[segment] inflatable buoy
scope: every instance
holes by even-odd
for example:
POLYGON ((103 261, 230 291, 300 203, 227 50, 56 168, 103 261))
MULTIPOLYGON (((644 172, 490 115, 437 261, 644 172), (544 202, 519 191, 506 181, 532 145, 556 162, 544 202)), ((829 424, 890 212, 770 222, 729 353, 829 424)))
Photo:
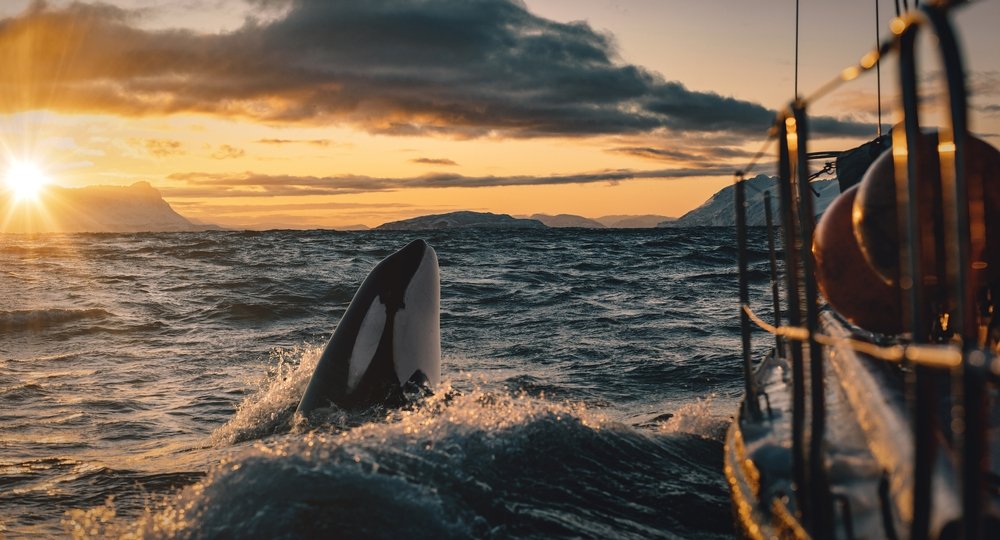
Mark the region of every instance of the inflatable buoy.
POLYGON ((867 262, 858 245, 853 232, 852 215, 859 186, 854 186, 837 197, 826 210, 816 226, 812 248, 815 261, 815 274, 820 291, 831 306, 855 325, 873 331, 888 334, 897 334, 904 330, 900 305, 900 293, 898 287, 889 284, 878 275, 867 262))
MULTIPOLYGON (((891 152, 886 152, 875 161, 865 174, 860 184, 853 211, 853 233, 865 260, 884 282, 894 286, 898 286, 900 252, 894 157, 891 152)), ((943 257, 940 253, 943 227, 937 146, 938 139, 936 133, 923 135, 920 140, 920 159, 917 181, 920 204, 917 220, 920 224, 920 234, 924 238, 922 267, 926 284, 937 284, 943 277, 943 257)))
MULTIPOLYGON (((1000 276, 1000 183, 1000 152, 980 139, 970 136, 968 142, 966 177, 969 203, 970 241, 968 248, 971 279, 976 288, 996 282, 1000 276)), ((875 161, 860 183, 853 210, 854 233, 864 258, 885 283, 896 286, 899 275, 899 260, 900 252, 896 198, 895 170, 892 152, 886 152, 875 161)), ((946 256, 939 155, 937 133, 926 133, 920 138, 917 190, 920 203, 918 209, 919 237, 923 238, 921 269, 924 275, 924 286, 929 288, 930 298, 944 284, 946 256)))

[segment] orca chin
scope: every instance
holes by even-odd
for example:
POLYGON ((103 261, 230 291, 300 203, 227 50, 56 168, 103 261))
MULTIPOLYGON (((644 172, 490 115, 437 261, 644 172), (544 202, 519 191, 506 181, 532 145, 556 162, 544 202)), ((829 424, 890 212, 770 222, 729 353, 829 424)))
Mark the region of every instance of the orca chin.
POLYGON ((440 283, 438 261, 435 251, 424 240, 415 240, 377 264, 360 286, 325 349, 297 409, 297 413, 307 414, 314 409, 336 405, 342 408, 364 408, 374 405, 401 406, 414 392, 422 393, 437 385, 440 379, 440 283))

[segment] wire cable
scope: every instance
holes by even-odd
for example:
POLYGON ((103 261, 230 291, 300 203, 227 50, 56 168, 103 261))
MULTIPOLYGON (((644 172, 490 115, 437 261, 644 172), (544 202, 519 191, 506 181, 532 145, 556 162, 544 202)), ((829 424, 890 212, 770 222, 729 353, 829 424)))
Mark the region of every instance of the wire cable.
MULTIPOLYGON (((880 68, 881 58, 877 58, 875 64, 876 70, 877 92, 877 136, 881 138, 882 132, 882 113, 881 90, 881 83, 880 68)), ((880 42, 879 27, 879 4, 878 0, 875 0, 875 26, 876 48, 878 47, 880 42)), ((897 3, 897 12, 898 10, 898 1, 897 3)))
POLYGON ((794 95, 797 100, 799 96, 798 86, 799 78, 799 23, 800 19, 799 14, 799 0, 796 0, 795 23, 795 56, 794 79, 794 95))

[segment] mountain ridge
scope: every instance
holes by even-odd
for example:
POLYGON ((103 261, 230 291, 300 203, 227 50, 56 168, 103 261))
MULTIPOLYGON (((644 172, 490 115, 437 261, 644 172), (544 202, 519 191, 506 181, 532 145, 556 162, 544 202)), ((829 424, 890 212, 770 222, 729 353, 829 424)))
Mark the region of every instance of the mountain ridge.
POLYGON ((2 226, 2 233, 92 233, 115 232, 162 232, 193 231, 217 229, 214 225, 193 223, 175 211, 162 197, 159 191, 146 181, 140 181, 127 186, 95 185, 77 188, 68 188, 57 186, 47 186, 40 195, 40 201, 18 201, 9 195, 0 197, 0 209, 8 217, 2 226))
POLYGON ((374 229, 379 230, 429 230, 463 228, 548 228, 541 222, 536 220, 515 218, 508 214, 498 214, 487 212, 457 211, 448 213, 427 215, 407 219, 384 223, 374 229))
MULTIPOLYGON (((717 226, 731 227, 735 225, 735 186, 729 185, 717 192, 700 206, 690 211, 673 221, 660 223, 657 227, 684 227, 717 226)), ((746 214, 748 226, 766 226, 766 214, 763 194, 770 191, 773 216, 776 223, 779 218, 777 183, 777 177, 761 174, 753 178, 747 180, 746 198, 747 202, 746 214)), ((815 215, 821 214, 839 193, 839 185, 836 179, 815 181, 810 184, 815 195, 813 201, 815 215)))

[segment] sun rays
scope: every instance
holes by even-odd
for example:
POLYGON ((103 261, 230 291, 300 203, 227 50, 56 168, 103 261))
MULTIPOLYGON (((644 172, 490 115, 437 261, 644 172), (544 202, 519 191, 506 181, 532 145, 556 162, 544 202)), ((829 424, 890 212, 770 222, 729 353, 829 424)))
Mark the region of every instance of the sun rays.
POLYGON ((0 185, 0 216, 2 220, 0 232, 34 233, 50 230, 54 219, 47 207, 49 201, 45 201, 46 187, 52 182, 40 164, 35 161, 9 158, 0 185))
POLYGON ((37 201, 41 191, 49 181, 46 175, 37 164, 29 161, 13 161, 8 167, 5 175, 4 182, 5 187, 14 198, 16 202, 31 201, 37 201))

